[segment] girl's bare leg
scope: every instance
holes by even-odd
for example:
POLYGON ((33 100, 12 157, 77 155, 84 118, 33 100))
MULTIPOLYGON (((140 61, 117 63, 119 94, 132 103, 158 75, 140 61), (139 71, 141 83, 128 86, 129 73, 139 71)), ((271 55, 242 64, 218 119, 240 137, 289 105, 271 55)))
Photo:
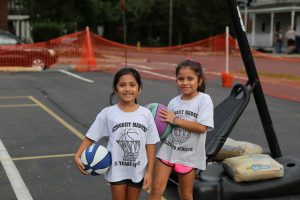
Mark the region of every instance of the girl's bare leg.
POLYGON ((130 186, 127 186, 126 196, 127 196, 126 200, 138 200, 139 197, 141 192, 141 188, 134 187, 130 186))
POLYGON ((193 200, 193 186, 195 178, 196 172, 196 171, 194 168, 193 170, 187 173, 183 174, 178 174, 179 188, 178 192, 181 200, 193 200))
POLYGON ((119 185, 111 185, 112 200, 126 200, 126 196, 127 184, 123 184, 119 185))
POLYGON ((161 200, 161 198, 165 190, 166 186, 168 182, 168 179, 171 173, 173 168, 166 165, 161 162, 162 161, 157 160, 154 171, 154 178, 150 194, 149 199, 150 200, 161 200))

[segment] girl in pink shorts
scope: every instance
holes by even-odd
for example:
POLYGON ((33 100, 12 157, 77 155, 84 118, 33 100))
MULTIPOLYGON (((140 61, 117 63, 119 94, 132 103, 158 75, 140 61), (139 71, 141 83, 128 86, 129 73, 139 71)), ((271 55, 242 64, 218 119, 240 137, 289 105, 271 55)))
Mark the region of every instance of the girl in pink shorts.
POLYGON ((193 185, 196 174, 196 169, 201 170, 205 170, 206 166, 206 160, 205 143, 207 131, 212 130, 214 126, 213 117, 213 104, 209 95, 205 93, 205 82, 201 64, 198 62, 190 60, 185 60, 176 67, 176 84, 181 93, 170 101, 166 110, 160 110, 160 115, 164 121, 173 125, 172 131, 162 143, 156 157, 160 159, 156 162, 154 172, 154 178, 149 199, 150 200, 160 200, 164 192, 170 175, 173 170, 177 172, 179 188, 178 189, 180 199, 189 200, 193 200, 193 185))

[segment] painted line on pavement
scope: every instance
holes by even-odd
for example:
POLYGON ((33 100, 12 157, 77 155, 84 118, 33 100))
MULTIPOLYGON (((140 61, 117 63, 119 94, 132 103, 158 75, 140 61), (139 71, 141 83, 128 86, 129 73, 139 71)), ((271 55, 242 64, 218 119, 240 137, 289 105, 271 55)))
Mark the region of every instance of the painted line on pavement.
POLYGON ((73 77, 81 80, 86 82, 93 83, 94 83, 94 81, 83 77, 73 73, 63 70, 57 70, 65 74, 69 75, 73 77))
MULTIPOLYGON (((217 72, 209 71, 205 71, 205 74, 213 75, 217 76, 221 76, 221 73, 217 72)), ((248 80, 248 78, 247 77, 243 77, 234 75, 234 78, 242 80, 248 80)))
POLYGON ((159 64, 166 65, 170 66, 170 65, 174 67, 175 67, 179 64, 174 63, 162 62, 155 62, 159 64))
POLYGON ((156 76, 166 78, 172 80, 176 80, 176 78, 175 77, 167 76, 169 75, 164 75, 159 73, 153 72, 146 70, 139 69, 139 72, 142 72, 156 76))
MULTIPOLYGON (((171 77, 163 74, 154 72, 147 70, 145 69, 154 69, 154 68, 147 66, 143 65, 139 65, 130 63, 127 64, 138 68, 139 68, 139 71, 142 72, 156 76, 166 78, 172 80, 176 80, 176 78, 175 77, 171 77)), ((219 76, 222 74, 218 72, 208 71, 205 70, 205 73, 208 74, 212 75, 219 76)), ((247 80, 247 78, 239 76, 233 76, 236 78, 243 80, 247 80)), ((175 64, 169 63, 163 63, 166 64, 173 65, 175 64)))
POLYGON ((71 157, 75 155, 74 153, 70 154, 61 154, 53 155, 37 156, 32 156, 24 157, 12 158, 2 159, 0 158, 1 163, 3 161, 11 160, 13 161, 26 160, 42 159, 55 158, 70 157, 71 157))
POLYGON ((56 114, 46 106, 39 101, 35 98, 33 96, 29 96, 27 97, 31 99, 31 100, 37 104, 45 111, 51 116, 59 122, 65 127, 69 130, 75 135, 81 139, 83 139, 85 136, 71 125, 63 119, 56 114))
POLYGON ((16 196, 18 200, 33 200, 33 199, 30 193, 21 176, 14 163, 11 159, 4 145, 0 138, 0 159, 3 167, 11 184, 16 196))
POLYGON ((48 113, 51 116, 59 122, 65 127, 69 130, 75 135, 81 139, 83 139, 85 136, 79 131, 72 126, 63 119, 56 114, 46 106, 43 104, 38 100, 32 96, 12 96, 10 97, 0 97, 0 99, 6 99, 27 98, 31 99, 35 104, 26 104, 8 105, 0 105, 0 108, 17 107, 33 107, 38 106, 48 113))
MULTIPOLYGON (((155 69, 153 67, 144 65, 137 64, 131 63, 127 63, 127 65, 137 67, 143 69, 149 69, 147 70, 155 69)), ((125 63, 121 63, 124 65, 125 65, 125 63)))
POLYGON ((128 65, 129 65, 139 68, 139 70, 137 71, 142 72, 156 76, 166 78, 171 80, 175 80, 175 78, 173 77, 168 76, 163 74, 154 72, 147 70, 144 69, 152 69, 154 68, 143 65, 138 65, 129 63, 128 65))
POLYGON ((29 97, 27 96, 0 96, 0 99, 22 99, 23 98, 24 99, 29 97))
POLYGON ((13 105, 0 105, 0 108, 7 108, 22 107, 34 107, 39 105, 33 104, 15 104, 13 105))

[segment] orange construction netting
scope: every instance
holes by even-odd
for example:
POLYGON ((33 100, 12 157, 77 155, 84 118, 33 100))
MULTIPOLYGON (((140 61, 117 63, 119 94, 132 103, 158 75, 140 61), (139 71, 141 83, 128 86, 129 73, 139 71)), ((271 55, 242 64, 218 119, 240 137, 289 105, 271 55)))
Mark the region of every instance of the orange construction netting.
MULTIPOLYGON (((192 43, 181 45, 166 47, 157 47, 153 48, 137 46, 126 45, 108 40, 92 32, 91 33, 88 28, 86 30, 67 35, 47 41, 48 42, 20 45, 0 46, 0 66, 12 66, 45 67, 52 67, 66 64, 71 65, 78 71, 97 71, 103 68, 108 68, 117 62, 122 63, 127 62, 127 60, 142 61, 155 57, 155 55, 181 54, 186 55, 220 54, 224 55, 226 46, 225 33, 192 43)), ((274 60, 282 60, 295 62, 299 62, 300 58, 290 58, 278 57, 252 50, 253 56, 261 57, 274 60)), ((236 41, 233 37, 229 36, 229 54, 239 56, 239 48, 236 41)))

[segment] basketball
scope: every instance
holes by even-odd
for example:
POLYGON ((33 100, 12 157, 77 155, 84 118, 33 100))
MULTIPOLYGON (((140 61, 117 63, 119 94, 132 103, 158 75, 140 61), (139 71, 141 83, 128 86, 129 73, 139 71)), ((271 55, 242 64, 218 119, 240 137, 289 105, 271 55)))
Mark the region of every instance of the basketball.
POLYGON ((144 106, 150 110, 154 118, 155 123, 159 134, 160 139, 163 140, 167 137, 172 130, 172 125, 166 122, 161 121, 161 116, 160 118, 159 113, 158 111, 162 109, 166 109, 166 106, 162 104, 158 103, 151 103, 144 106))
POLYGON ((104 146, 94 143, 93 144, 86 148, 81 155, 81 161, 83 164, 85 168, 84 170, 88 172, 89 174, 94 176, 103 174, 108 170, 111 165, 112 161, 111 158, 111 154, 104 146))

